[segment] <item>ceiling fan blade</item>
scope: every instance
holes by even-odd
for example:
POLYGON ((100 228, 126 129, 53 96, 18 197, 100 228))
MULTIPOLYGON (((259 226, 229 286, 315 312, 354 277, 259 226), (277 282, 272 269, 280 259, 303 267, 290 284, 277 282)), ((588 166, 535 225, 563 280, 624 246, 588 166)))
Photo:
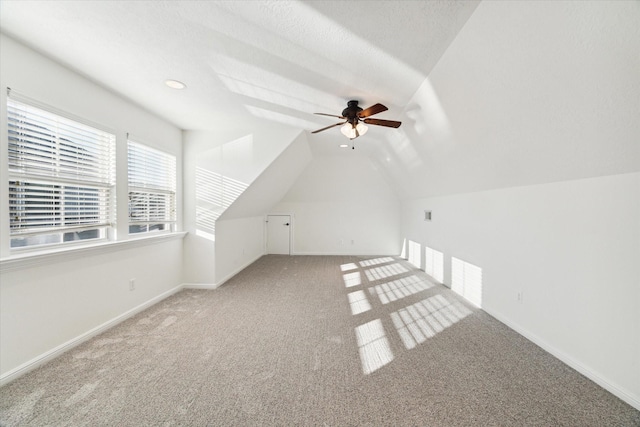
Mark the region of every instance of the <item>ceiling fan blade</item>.
POLYGON ((365 118, 364 123, 374 125, 389 127, 397 128, 400 127, 401 123, 402 122, 389 120, 375 119, 366 119, 365 118))
POLYGON ((336 115, 329 114, 323 113, 315 113, 313 114, 326 116, 339 118, 341 119, 345 119, 345 117, 336 115))
POLYGON ((371 116, 387 110, 388 108, 385 106, 381 104, 378 103, 368 108, 363 110, 358 113, 358 117, 363 118, 371 116))
POLYGON ((341 122, 331 125, 328 126, 317 130, 312 132, 310 132, 314 134, 331 128, 342 125, 347 122, 345 121, 346 122, 341 122))

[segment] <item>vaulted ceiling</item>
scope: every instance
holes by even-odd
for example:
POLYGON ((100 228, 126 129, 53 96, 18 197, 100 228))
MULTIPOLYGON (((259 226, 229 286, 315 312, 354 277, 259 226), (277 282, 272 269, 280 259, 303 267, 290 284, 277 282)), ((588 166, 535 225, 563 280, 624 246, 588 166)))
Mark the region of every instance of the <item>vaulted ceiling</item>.
MULTIPOLYGON (((476 1, 313 1, 262 0, 253 1, 2 1, 0 17, 2 31, 168 120, 183 129, 214 129, 241 124, 255 118, 278 122, 309 131, 335 123, 335 119, 312 115, 316 112, 340 114, 349 99, 357 99, 365 107, 379 101, 391 110, 376 117, 396 118, 477 6, 476 1), (187 84, 187 90, 177 91, 164 86, 165 79, 177 79, 187 84)), ((339 133, 339 128, 315 137, 327 139, 339 133)))
POLYGON ((610 2, 398 1, 310 1, 292 0, 220 1, 0 1, 0 30, 186 130, 240 129, 251 124, 276 123, 306 132, 312 154, 366 156, 402 199, 552 182, 636 171, 640 160, 636 136, 640 135, 638 70, 640 66, 640 35, 637 2, 610 2), (339 119, 312 114, 316 112, 339 114, 350 99, 358 99, 363 107, 379 102, 390 108, 375 118, 404 121, 400 129, 371 126, 368 134, 355 140, 357 150, 338 150, 346 140, 337 127, 315 135, 309 132, 335 123, 339 119), (165 79, 177 79, 187 84, 187 90, 174 90, 164 86, 165 79))

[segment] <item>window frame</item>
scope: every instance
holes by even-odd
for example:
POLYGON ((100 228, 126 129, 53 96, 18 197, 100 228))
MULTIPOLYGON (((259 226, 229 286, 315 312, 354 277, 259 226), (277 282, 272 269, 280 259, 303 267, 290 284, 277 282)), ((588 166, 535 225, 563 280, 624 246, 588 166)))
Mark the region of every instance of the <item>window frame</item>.
POLYGON ((94 244, 107 241, 114 233, 116 225, 116 133, 104 127, 27 97, 7 88, 6 104, 7 170, 5 185, 7 190, 8 240, 9 253, 38 250, 48 250, 84 244, 94 244), (91 203, 82 203, 91 198, 91 203), (31 226, 25 223, 32 219, 31 226))
POLYGON ((157 148, 136 138, 127 135, 127 176, 128 216, 127 233, 129 237, 148 236, 154 234, 175 232, 177 228, 177 155, 157 148), (136 200, 139 204, 135 208, 131 206, 136 200), (133 227, 139 227, 138 231, 132 231, 133 227), (163 177, 163 171, 169 174, 163 177))

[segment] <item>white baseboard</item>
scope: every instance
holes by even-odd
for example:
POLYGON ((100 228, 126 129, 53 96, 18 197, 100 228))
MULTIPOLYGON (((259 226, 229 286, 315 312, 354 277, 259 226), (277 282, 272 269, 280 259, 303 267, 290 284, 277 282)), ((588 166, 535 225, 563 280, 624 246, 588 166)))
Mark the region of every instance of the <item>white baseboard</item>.
POLYGON ((570 367, 574 369, 600 386, 635 408, 640 410, 640 397, 634 395, 602 378, 600 375, 582 364, 537 336, 524 329, 518 325, 513 323, 504 317, 485 308, 481 308, 487 313, 504 324, 554 356, 570 367))
POLYGON ((159 302, 164 299, 182 290, 182 285, 179 285, 137 306, 114 318, 72 339, 44 353, 5 373, 0 376, 0 387, 37 368, 47 362, 57 357, 88 340, 113 327, 127 319, 159 302))
POLYGON ((88 340, 113 327, 127 319, 159 302, 168 297, 184 289, 203 289, 201 290, 215 289, 264 255, 260 255, 249 261, 231 273, 215 284, 199 283, 183 283, 137 306, 114 318, 70 340, 26 362, 0 376, 0 387, 12 381, 70 350, 88 340))
POLYGON ((360 252, 356 253, 338 252, 292 252, 291 256, 292 255, 297 256, 357 256, 366 256, 397 257, 397 254, 382 254, 378 252, 374 253, 362 253, 360 252))
POLYGON ((217 288, 221 285, 217 284, 199 283, 198 283, 184 283, 181 285, 183 289, 191 289, 208 290, 212 290, 217 288))
POLYGON ((240 272, 256 261, 265 255, 261 253, 262 254, 260 254, 236 269, 232 272, 228 274, 223 278, 215 283, 216 288, 220 286, 240 272))

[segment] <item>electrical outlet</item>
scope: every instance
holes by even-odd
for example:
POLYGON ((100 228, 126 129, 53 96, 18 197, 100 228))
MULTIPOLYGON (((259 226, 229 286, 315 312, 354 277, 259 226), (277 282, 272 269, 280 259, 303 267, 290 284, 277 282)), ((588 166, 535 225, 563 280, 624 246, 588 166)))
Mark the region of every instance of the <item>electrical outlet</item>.
POLYGON ((136 279, 134 278, 129 280, 129 289, 130 291, 134 291, 136 286, 136 282, 135 284, 136 279))
POLYGON ((354 245, 355 241, 353 240, 351 240, 351 245, 354 245))
POLYGON ((518 291, 517 294, 517 300, 519 304, 522 304, 523 302, 523 293, 522 291, 518 291))

